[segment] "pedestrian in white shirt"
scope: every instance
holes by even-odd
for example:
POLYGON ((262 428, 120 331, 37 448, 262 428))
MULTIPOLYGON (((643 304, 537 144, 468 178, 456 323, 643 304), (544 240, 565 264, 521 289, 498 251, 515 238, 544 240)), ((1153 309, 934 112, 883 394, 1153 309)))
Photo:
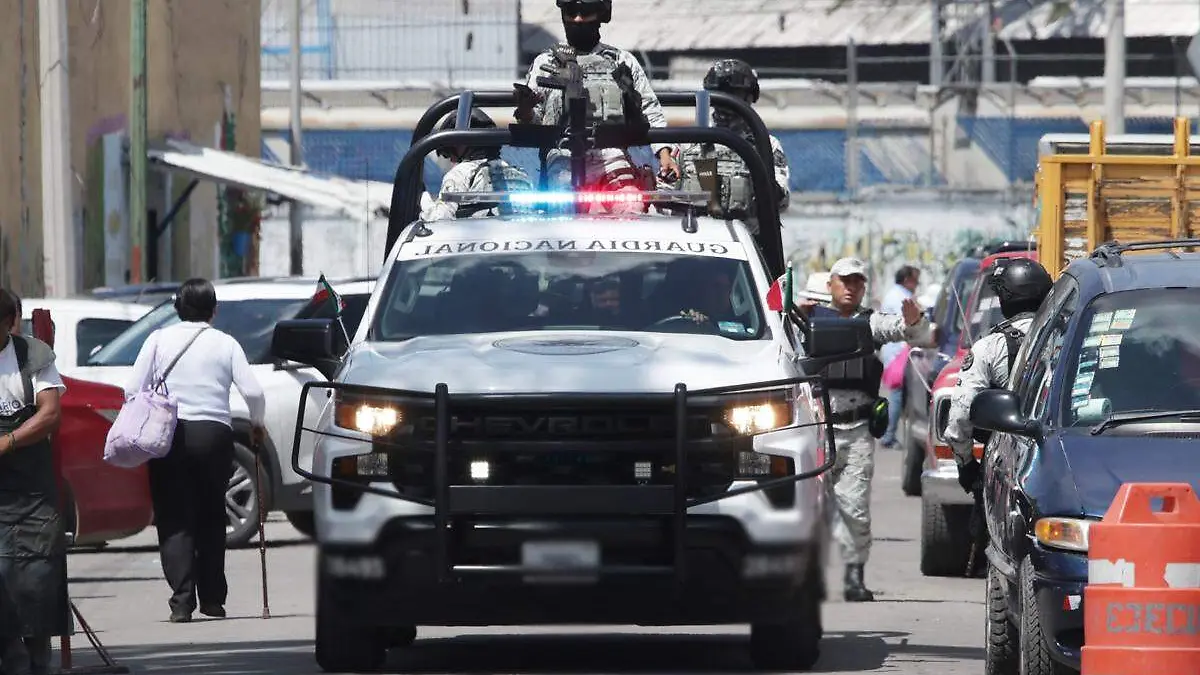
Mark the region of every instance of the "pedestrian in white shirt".
POLYGON ((218 306, 214 286, 206 279, 190 279, 182 284, 173 301, 181 322, 152 332, 141 349, 125 391, 127 400, 157 380, 179 354, 166 379, 166 388, 178 401, 178 422, 169 454, 148 462, 151 492, 163 571, 172 592, 170 622, 189 622, 199 600, 199 611, 206 616, 224 617, 228 590, 225 572, 225 495, 234 460, 234 441, 229 400, 232 386, 236 386, 247 402, 254 431, 254 445, 260 448, 265 404, 264 392, 251 370, 242 346, 232 337, 210 325, 218 306))

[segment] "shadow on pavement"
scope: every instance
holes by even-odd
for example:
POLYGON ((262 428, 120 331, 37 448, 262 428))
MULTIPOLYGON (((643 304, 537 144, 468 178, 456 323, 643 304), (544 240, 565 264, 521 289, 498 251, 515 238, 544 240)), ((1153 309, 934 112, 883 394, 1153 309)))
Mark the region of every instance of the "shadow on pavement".
MULTIPOLYGON (((697 673, 755 673, 749 657, 746 634, 656 634, 598 633, 582 634, 476 635, 419 639, 412 648, 392 650, 386 672, 427 674, 444 673, 654 673, 663 675, 697 673)), ((253 675, 304 675, 320 673, 313 657, 311 639, 109 647, 110 654, 134 673, 253 675)), ((815 672, 867 672, 882 668, 890 656, 903 655, 906 662, 935 661, 945 659, 983 659, 982 649, 908 644, 904 640, 907 634, 896 632, 834 632, 827 634, 815 672)), ((79 667, 89 662, 77 658, 79 667)))

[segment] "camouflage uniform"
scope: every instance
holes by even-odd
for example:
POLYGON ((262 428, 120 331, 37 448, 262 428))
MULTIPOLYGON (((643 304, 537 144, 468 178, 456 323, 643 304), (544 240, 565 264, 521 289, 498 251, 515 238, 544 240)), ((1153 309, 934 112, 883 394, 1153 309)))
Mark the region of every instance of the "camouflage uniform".
MULTIPOLYGON (((601 43, 588 52, 593 55, 599 55, 608 50, 613 56, 617 64, 627 66, 632 74, 634 88, 641 98, 641 110, 652 128, 666 128, 667 120, 660 103, 641 65, 628 51, 601 43)), ((612 148, 588 151, 585 167, 585 185, 601 184, 614 175, 632 175, 634 166, 628 151, 612 148)), ((548 98, 561 101, 562 91, 540 87, 537 83, 537 78, 548 73, 543 67, 553 68, 554 58, 551 50, 546 50, 535 58, 527 75, 525 84, 537 93, 541 100, 533 107, 533 119, 555 124, 558 120, 544 120, 548 98)), ((555 148, 547 154, 548 184, 559 189, 571 187, 570 164, 570 151, 555 148)), ((656 157, 663 148, 674 152, 674 146, 669 144, 653 144, 652 149, 656 157)), ((640 203, 636 205, 636 212, 641 213, 643 208, 640 203)), ((632 192, 639 188, 625 188, 632 192)))
MULTIPOLYGON (((452 219, 458 217, 459 204, 445 201, 441 196, 447 193, 478 192, 506 192, 532 189, 532 184, 523 170, 502 160, 475 159, 456 163, 444 175, 440 192, 438 198, 422 209, 422 219, 428 222, 437 220, 452 219), (505 182, 503 186, 496 186, 493 176, 497 171, 505 182)), ((486 213, 473 215, 495 215, 495 209, 488 209, 486 213)))
MULTIPOLYGON (((701 144, 692 144, 684 147, 675 154, 682 174, 680 183, 681 187, 696 182, 695 176, 696 170, 695 161, 713 158, 718 158, 718 170, 725 178, 728 172, 745 179, 748 189, 753 190, 749 183, 749 173, 740 157, 728 149, 720 146, 701 144)), ((787 209, 790 204, 790 168, 781 143, 776 136, 771 135, 769 139, 772 150, 775 181, 781 193, 778 207, 781 212, 787 209)), ((747 205, 748 212, 745 221, 748 228, 754 234, 758 233, 758 220, 751 206, 747 205)))

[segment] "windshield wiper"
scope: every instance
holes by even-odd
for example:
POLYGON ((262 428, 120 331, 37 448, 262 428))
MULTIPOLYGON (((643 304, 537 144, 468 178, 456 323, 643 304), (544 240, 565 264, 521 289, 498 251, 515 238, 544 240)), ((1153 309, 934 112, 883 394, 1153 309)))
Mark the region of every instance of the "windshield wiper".
POLYGON ((1099 423, 1090 428, 1090 435, 1098 435, 1110 428, 1127 423, 1173 417, 1191 417, 1200 418, 1200 410, 1171 410, 1169 411, 1135 411, 1111 414, 1099 423))

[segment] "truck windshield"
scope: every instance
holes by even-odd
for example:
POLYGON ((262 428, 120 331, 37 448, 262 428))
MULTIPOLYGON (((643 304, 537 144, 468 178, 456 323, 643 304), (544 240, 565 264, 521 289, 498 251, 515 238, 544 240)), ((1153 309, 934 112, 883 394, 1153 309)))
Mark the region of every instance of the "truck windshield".
POLYGON ((1091 426, 1108 414, 1191 409, 1200 409, 1200 289, 1173 288, 1126 291, 1099 296, 1085 311, 1069 352, 1068 367, 1064 384, 1066 414, 1064 418, 1070 426, 1091 426))
POLYGON ((764 320, 747 262, 741 260, 703 255, 611 252, 549 251, 512 254, 464 255, 396 261, 372 323, 372 340, 395 341, 419 336, 572 329, 699 333, 740 340, 761 338, 764 320))

